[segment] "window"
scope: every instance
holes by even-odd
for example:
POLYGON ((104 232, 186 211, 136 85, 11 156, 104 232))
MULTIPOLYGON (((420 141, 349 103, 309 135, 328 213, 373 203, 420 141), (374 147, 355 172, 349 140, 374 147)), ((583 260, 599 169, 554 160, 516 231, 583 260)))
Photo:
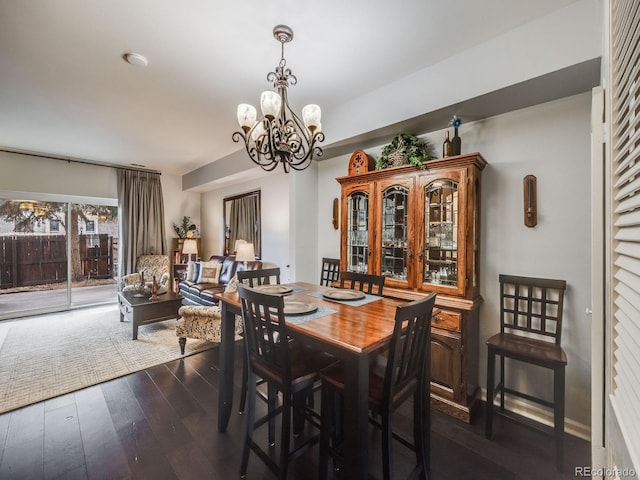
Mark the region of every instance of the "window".
POLYGON ((611 69, 612 80, 611 87, 611 155, 613 219, 612 258, 612 332, 613 338, 609 339, 612 355, 612 378, 610 399, 613 412, 622 433, 621 439, 612 440, 614 460, 619 468, 625 466, 623 442, 630 457, 630 462, 637 470, 640 466, 640 431, 637 427, 640 423, 640 411, 637 407, 640 400, 640 357, 637 352, 640 341, 640 107, 640 72, 637 67, 640 53, 640 31, 637 26, 640 15, 640 4, 635 0, 621 0, 611 2, 611 37, 610 42, 612 50, 611 69))

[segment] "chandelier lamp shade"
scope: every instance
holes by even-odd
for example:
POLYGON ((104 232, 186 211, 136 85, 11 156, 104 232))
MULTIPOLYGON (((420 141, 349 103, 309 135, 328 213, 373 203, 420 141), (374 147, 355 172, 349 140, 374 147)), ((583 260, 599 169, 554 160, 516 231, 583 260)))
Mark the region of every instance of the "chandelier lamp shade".
POLYGON ((293 30, 285 25, 277 25, 273 30, 274 38, 281 43, 281 58, 277 67, 267 75, 267 80, 272 83, 276 91, 264 91, 261 96, 260 105, 263 117, 258 120, 256 107, 248 104, 239 104, 237 110, 237 117, 242 130, 234 132, 232 136, 234 142, 243 141, 247 152, 252 161, 267 171, 274 170, 279 164, 283 165, 284 170, 287 174, 291 169, 303 170, 309 166, 315 156, 322 156, 322 150, 317 144, 325 140, 321 127, 321 108, 314 104, 306 105, 302 110, 302 119, 293 111, 289 104, 287 93, 289 86, 297 84, 297 79, 286 65, 284 54, 284 44, 293 40, 293 30))

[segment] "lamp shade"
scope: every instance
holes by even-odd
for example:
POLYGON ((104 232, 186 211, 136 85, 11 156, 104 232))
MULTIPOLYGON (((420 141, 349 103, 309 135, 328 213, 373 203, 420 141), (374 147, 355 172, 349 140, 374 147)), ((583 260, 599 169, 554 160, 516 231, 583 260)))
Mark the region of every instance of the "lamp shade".
POLYGON ((255 255, 254 244, 245 242, 239 245, 236 254, 236 261, 243 262, 255 261, 255 255))
POLYGON ((264 116, 268 118, 273 118, 277 116, 280 112, 282 103, 282 98, 278 93, 271 91, 264 91, 261 96, 261 109, 264 116))
POLYGON ((304 107, 302 111, 303 121, 306 127, 310 129, 316 128, 320 125, 321 117, 321 110, 319 106, 315 104, 309 104, 304 107))
POLYGON ((197 241, 194 239, 190 239, 188 238, 184 240, 184 241, 182 249, 182 254, 198 254, 198 250, 197 241))
POLYGON ((237 110, 237 118, 239 123, 241 127, 246 127, 249 129, 254 125, 256 121, 257 115, 256 109, 252 105, 246 104, 239 104, 237 110))
POLYGON ((247 240, 242 239, 238 239, 235 241, 234 248, 234 252, 238 253, 237 252, 238 250, 240 245, 248 242, 245 241, 247 240))

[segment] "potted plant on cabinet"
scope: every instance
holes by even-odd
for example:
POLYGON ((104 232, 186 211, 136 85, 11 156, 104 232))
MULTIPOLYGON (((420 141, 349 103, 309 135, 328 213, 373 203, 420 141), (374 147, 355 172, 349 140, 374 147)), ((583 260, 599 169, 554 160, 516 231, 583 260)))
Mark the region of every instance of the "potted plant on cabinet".
POLYGON ((412 134, 401 133, 394 137, 392 141, 382 149, 381 155, 376 159, 376 170, 405 165, 412 165, 424 168, 424 162, 436 158, 430 154, 431 146, 425 141, 412 134))

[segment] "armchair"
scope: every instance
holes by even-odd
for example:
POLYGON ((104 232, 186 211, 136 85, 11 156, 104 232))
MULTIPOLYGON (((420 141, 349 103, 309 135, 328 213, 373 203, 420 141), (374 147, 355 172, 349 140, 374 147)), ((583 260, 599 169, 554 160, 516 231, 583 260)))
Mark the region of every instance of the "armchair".
MULTIPOLYGON (((184 355, 185 351, 186 339, 188 338, 205 340, 217 343, 221 342, 221 315, 219 306, 182 306, 178 311, 179 319, 176 324, 176 334, 179 338, 179 343, 181 354, 184 355)), ((242 317, 236 315, 235 330, 236 336, 242 334, 243 328, 242 317)))
POLYGON ((122 291, 139 290, 143 272, 146 286, 151 287, 152 281, 154 274, 160 288, 167 288, 170 276, 170 267, 169 256, 165 255, 141 255, 136 262, 136 272, 122 276, 122 291))

